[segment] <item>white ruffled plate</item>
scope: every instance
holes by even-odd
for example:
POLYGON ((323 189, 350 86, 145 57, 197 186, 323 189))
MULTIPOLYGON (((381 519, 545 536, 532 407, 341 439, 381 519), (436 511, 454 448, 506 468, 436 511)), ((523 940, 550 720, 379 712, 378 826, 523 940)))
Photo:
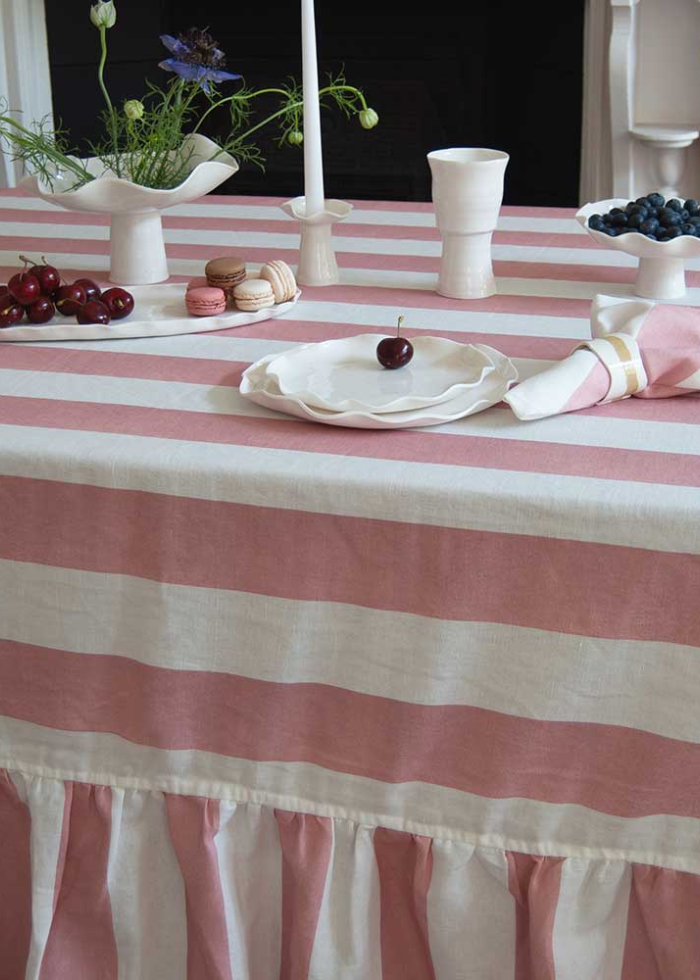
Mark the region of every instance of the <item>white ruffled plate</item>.
POLYGON ((494 370, 485 375, 481 383, 458 392, 450 399, 438 404, 408 411, 377 413, 355 411, 335 412, 310 406, 297 397, 280 392, 275 378, 266 371, 276 355, 269 355, 253 364, 243 373, 240 391, 242 395, 259 405, 300 418, 336 426, 369 429, 388 429, 417 427, 444 424, 484 410, 501 401, 506 392, 518 379, 517 371, 508 357, 485 345, 476 345, 491 361, 494 370))
POLYGON ((307 406, 327 411, 381 414, 415 410, 443 403, 466 390, 479 387, 486 376, 495 370, 495 365, 484 349, 474 345, 458 343, 438 336, 422 336, 411 339, 415 354, 409 364, 396 370, 388 370, 379 363, 376 356, 377 345, 387 336, 383 334, 362 334, 356 336, 299 346, 278 356, 268 365, 267 374, 276 380, 279 392, 297 399, 307 406))
POLYGON ((51 322, 41 325, 32 325, 25 320, 15 326, 0 329, 0 342, 18 342, 75 340, 108 340, 197 333, 235 327, 282 316, 295 305, 301 294, 299 290, 293 300, 252 313, 229 309, 217 316, 197 317, 188 315, 185 304, 186 284, 136 285, 128 289, 135 299, 135 307, 130 316, 122 320, 114 320, 108 325, 92 324, 80 325, 74 317, 66 317, 56 314, 51 322))

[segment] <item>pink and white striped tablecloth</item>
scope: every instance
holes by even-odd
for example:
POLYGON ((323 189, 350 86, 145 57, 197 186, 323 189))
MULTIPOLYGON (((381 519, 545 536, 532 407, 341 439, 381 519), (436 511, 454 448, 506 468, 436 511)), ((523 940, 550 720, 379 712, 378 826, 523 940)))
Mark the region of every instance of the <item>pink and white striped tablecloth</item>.
MULTIPOLYGON (((334 429, 275 414, 239 397, 240 371, 259 357, 297 344, 389 328, 402 313, 411 331, 494 345, 513 358, 523 378, 562 357, 587 334, 591 297, 630 290, 635 260, 597 248, 565 209, 504 209, 494 245, 499 295, 470 303, 435 295, 440 245, 430 206, 358 202, 349 220, 335 228, 341 285, 305 290, 291 317, 216 333, 153 339, 0 346, 0 975, 3 980, 609 980, 689 980, 700 976, 700 404, 697 395, 661 401, 634 400, 523 424, 503 405, 444 427, 384 432, 334 429)), ((168 212, 165 234, 174 280, 199 274, 206 258, 242 249, 252 266, 274 256, 296 262, 297 228, 272 199, 213 197, 168 212)), ((10 274, 18 252, 45 257, 68 272, 105 277, 109 230, 103 218, 66 213, 11 191, 0 198, 0 279, 10 274)), ((686 302, 700 305, 700 266, 695 265, 686 302)))

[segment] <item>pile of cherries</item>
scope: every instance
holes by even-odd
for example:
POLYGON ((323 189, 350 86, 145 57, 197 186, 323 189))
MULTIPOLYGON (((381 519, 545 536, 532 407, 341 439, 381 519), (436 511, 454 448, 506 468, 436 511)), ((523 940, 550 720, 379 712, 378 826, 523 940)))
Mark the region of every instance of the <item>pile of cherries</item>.
POLYGON ((63 281, 60 272, 42 257, 42 264, 37 264, 23 256, 19 256, 25 268, 13 276, 6 285, 0 285, 0 328, 11 327, 21 322, 25 316, 32 324, 41 325, 49 322, 57 312, 64 316, 75 316, 79 324, 109 324, 112 319, 124 319, 134 310, 134 297, 121 287, 114 287, 103 292, 91 279, 81 278, 69 284, 63 281))
POLYGON ((659 193, 653 193, 628 203, 624 208, 615 207, 605 214, 592 214, 588 220, 588 227, 614 238, 629 233, 639 233, 652 240, 664 242, 683 236, 700 237, 700 206, 696 199, 688 199, 683 202, 675 198, 667 200, 659 193))

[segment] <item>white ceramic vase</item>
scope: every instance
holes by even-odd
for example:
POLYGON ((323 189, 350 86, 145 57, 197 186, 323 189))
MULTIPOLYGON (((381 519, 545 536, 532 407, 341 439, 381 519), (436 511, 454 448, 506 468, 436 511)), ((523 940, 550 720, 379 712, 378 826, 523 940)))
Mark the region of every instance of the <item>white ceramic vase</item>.
POLYGON ((503 151, 481 148, 450 148, 431 152, 427 156, 432 175, 432 193, 437 223, 442 239, 442 252, 437 292, 441 295, 454 298, 467 299, 488 297, 496 292, 491 255, 491 241, 496 225, 503 196, 504 173, 510 156, 503 151))
POLYGON ((104 171, 100 160, 90 159, 85 161, 87 168, 96 175, 95 179, 75 190, 70 190, 72 176, 66 175, 55 178, 53 190, 34 174, 24 178, 20 186, 44 200, 69 210, 110 214, 110 281, 126 285, 137 285, 161 282, 169 277, 163 234, 161 213, 164 209, 199 198, 215 188, 238 170, 238 162, 227 153, 220 153, 217 145, 206 137, 197 134, 186 138, 194 145, 191 161, 192 168, 186 179, 175 188, 164 190, 144 187, 104 171))

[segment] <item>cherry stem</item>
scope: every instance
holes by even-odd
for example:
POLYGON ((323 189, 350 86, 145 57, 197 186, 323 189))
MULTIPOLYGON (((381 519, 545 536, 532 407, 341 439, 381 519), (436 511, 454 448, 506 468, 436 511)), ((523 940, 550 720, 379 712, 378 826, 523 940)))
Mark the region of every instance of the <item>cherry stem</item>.
POLYGON ((401 325, 404 319, 403 315, 398 317, 397 332, 397 338, 399 337, 399 333, 401 325))
POLYGON ((33 260, 23 255, 19 255, 19 259, 24 262, 25 266, 25 272, 26 270, 26 266, 29 264, 33 265, 33 266, 38 264, 33 260))

